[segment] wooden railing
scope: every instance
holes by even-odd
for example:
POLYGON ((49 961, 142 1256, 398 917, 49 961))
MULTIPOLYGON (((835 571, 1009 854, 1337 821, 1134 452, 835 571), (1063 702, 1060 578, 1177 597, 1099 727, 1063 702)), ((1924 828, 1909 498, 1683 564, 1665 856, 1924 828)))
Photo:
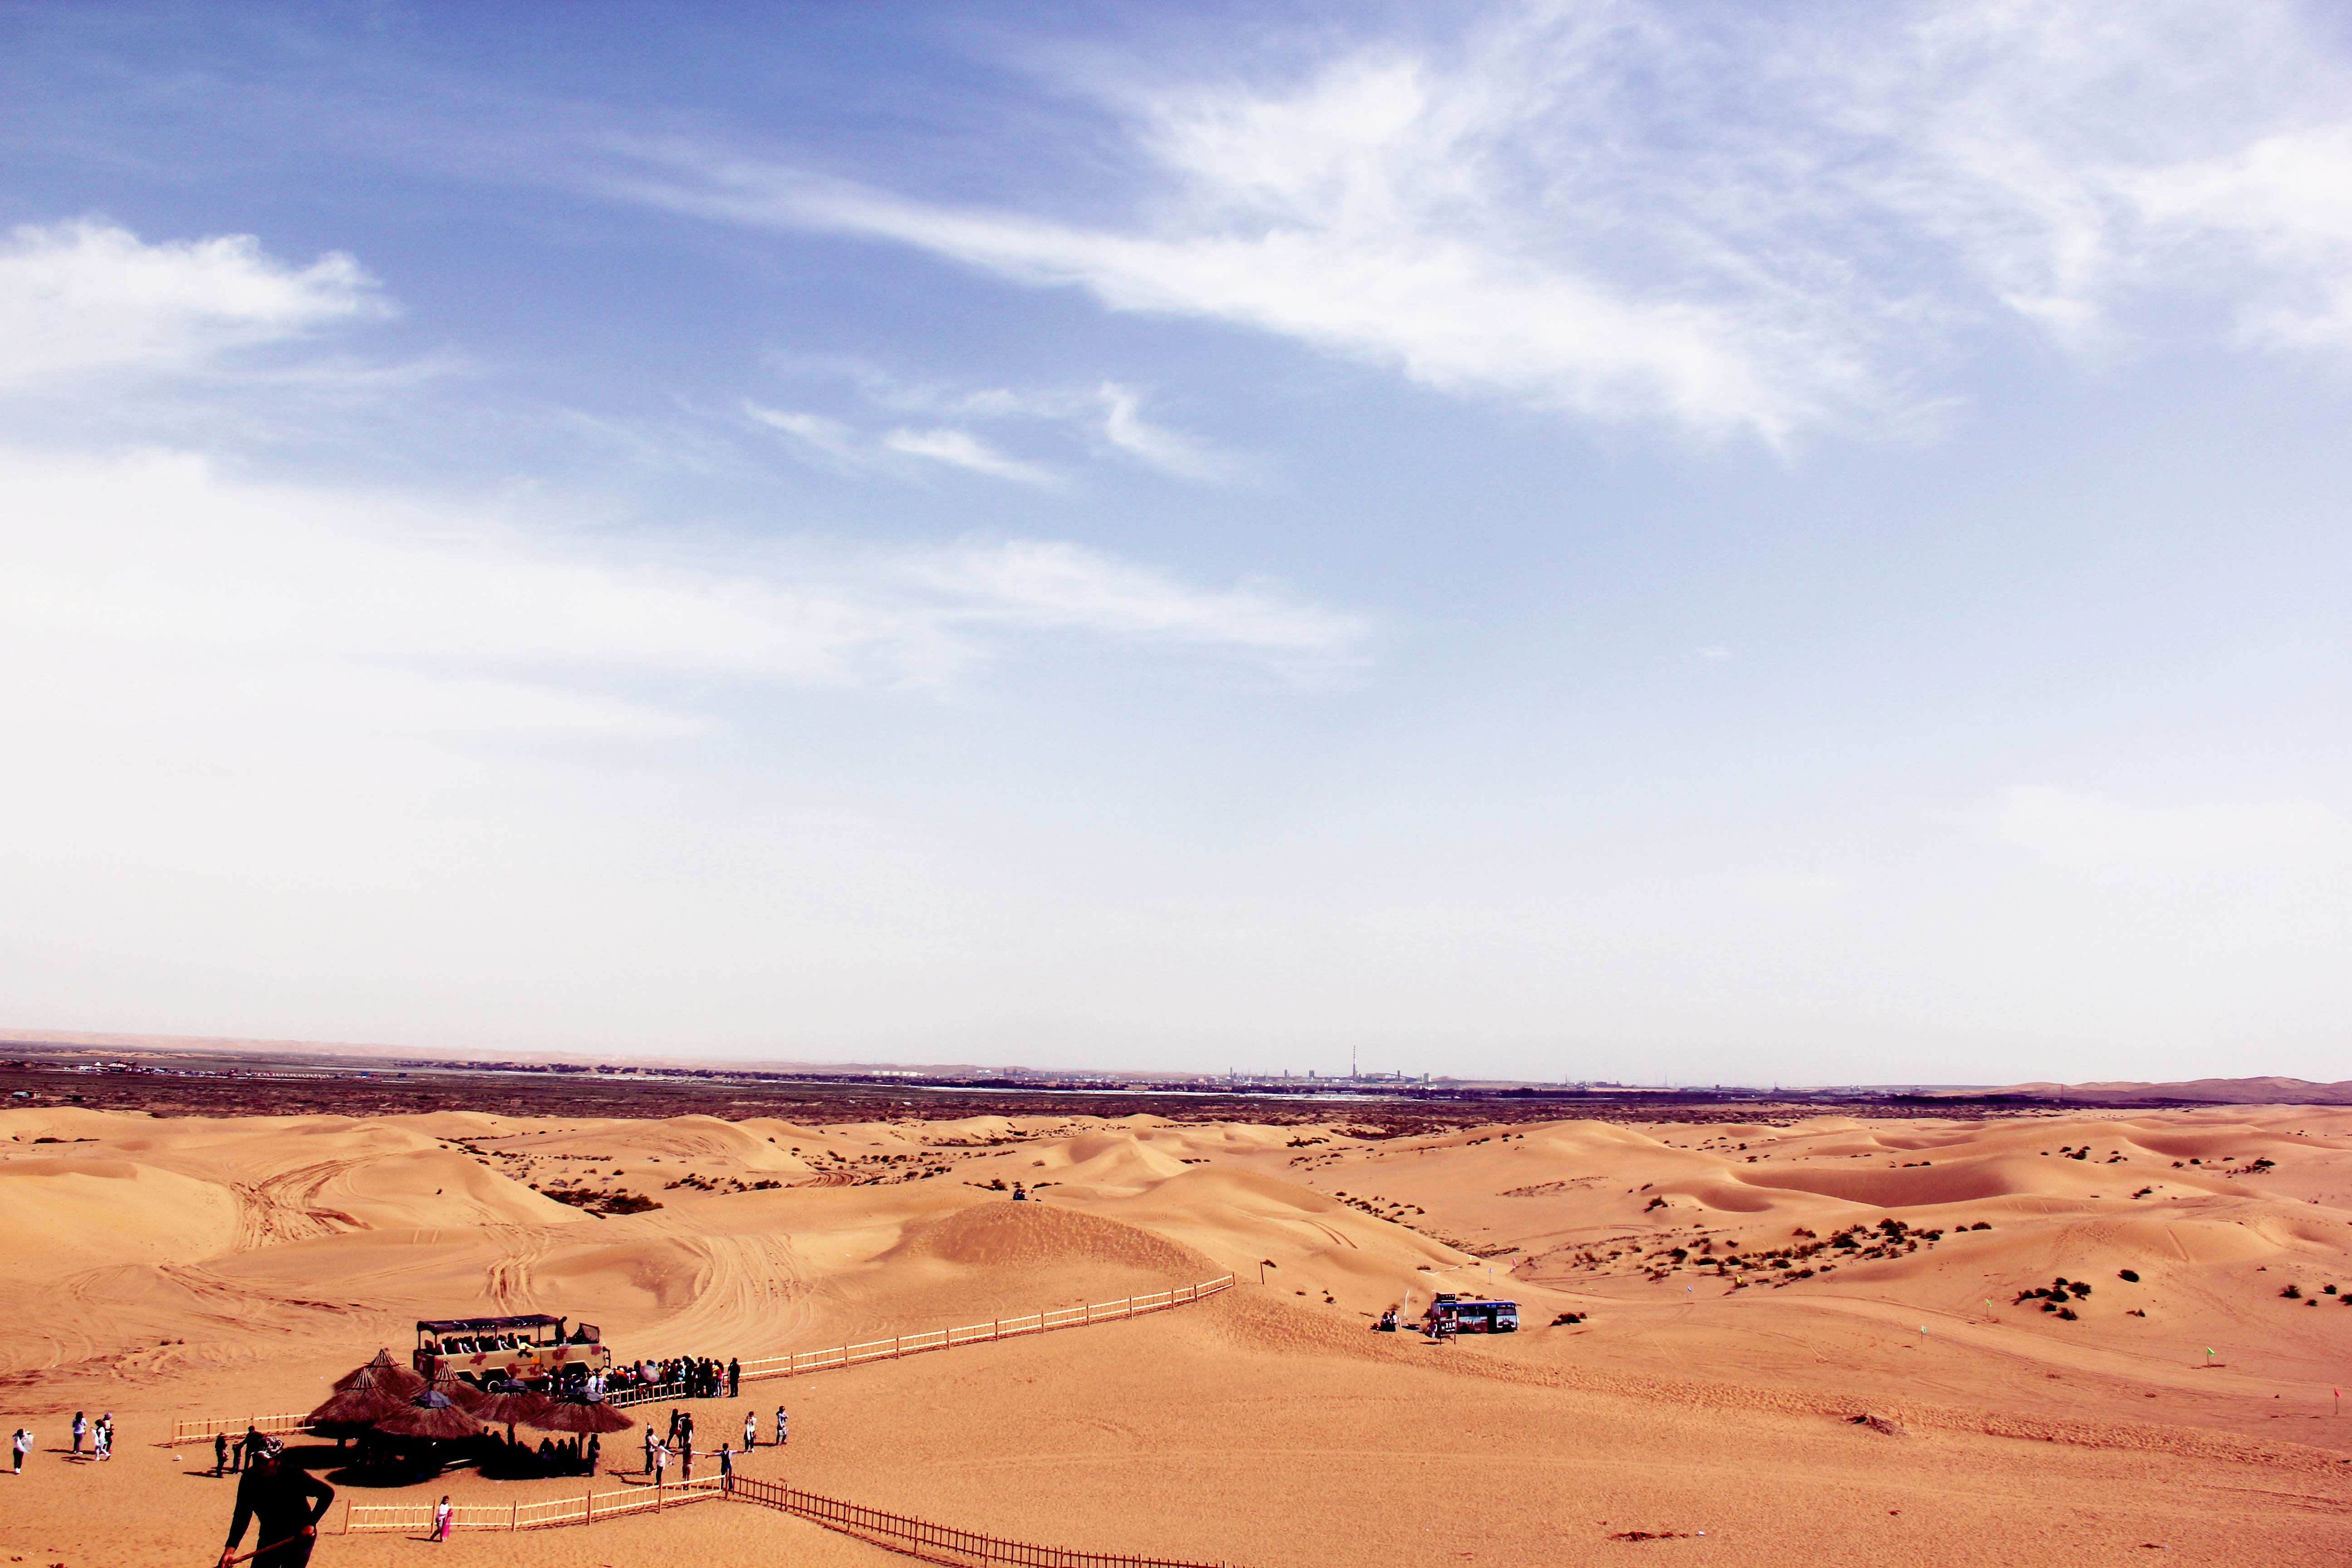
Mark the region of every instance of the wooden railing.
POLYGON ((1049 1310, 962 1327, 939 1330, 850 1345, 759 1359, 741 1363, 741 1381, 797 1375, 928 1352, 1057 1330, 1124 1320, 1187 1304, 1231 1288, 1234 1277, 1227 1275, 1213 1280, 1108 1302, 1049 1310))
MULTIPOLYGON (((511 1531, 588 1524, 721 1497, 720 1478, 713 1477, 700 1480, 654 1486, 626 1492, 587 1493, 530 1503, 453 1505, 452 1531, 511 1531)), ((429 1531, 433 1527, 434 1505, 421 1502, 387 1505, 347 1504, 343 1527, 344 1534, 429 1531)))
POLYGON ((227 1433, 233 1443, 242 1436, 248 1425, 264 1435, 280 1436, 299 1432, 307 1417, 302 1413, 236 1417, 195 1417, 174 1420, 173 1435, 162 1447, 194 1442, 210 1442, 217 1434, 227 1433))
MULTIPOLYGON (((1193 1302, 1232 1288, 1234 1278, 1231 1274, 1202 1283, 1096 1304, 1048 1310, 982 1323, 832 1348, 758 1359, 741 1363, 741 1381, 791 1376, 1029 1334, 1124 1320, 1193 1302)), ((305 1416, 292 1415, 247 1417, 192 1418, 177 1420, 169 1444, 209 1441, 217 1431, 240 1435, 248 1419, 265 1435, 299 1432, 305 1416)), ((604 1396, 607 1404, 623 1406, 656 1400, 686 1397, 684 1384, 614 1388, 604 1396)))
POLYGON ((731 1476, 722 1480, 728 1495, 737 1500, 760 1503, 837 1531, 874 1540, 875 1544, 920 1556, 938 1552, 952 1552, 979 1564, 1008 1564, 1026 1568, 1228 1568, 1227 1564, 1090 1552, 1007 1540, 884 1511, 742 1476, 731 1476))

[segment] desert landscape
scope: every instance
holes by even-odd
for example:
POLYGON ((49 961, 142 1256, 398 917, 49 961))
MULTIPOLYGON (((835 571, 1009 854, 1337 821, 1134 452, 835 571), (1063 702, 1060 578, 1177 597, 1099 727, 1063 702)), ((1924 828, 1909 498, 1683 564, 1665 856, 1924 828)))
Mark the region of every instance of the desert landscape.
MULTIPOLYGON (((9 1562, 100 1566, 213 1561, 235 1482, 212 1477, 210 1445, 168 1445, 174 1419, 306 1411, 380 1346, 406 1360, 418 1319, 542 1311, 596 1323, 617 1356, 757 1358, 1099 1302, 1233 1276, 1231 1289, 1157 1314, 746 1384, 739 1399, 694 1401, 705 1447, 788 1404, 793 1441, 743 1456, 737 1473, 1014 1540, 1161 1559, 1285 1568, 1448 1563, 2091 1563, 2173 1557, 2218 1563, 2336 1563, 2352 1543, 2352 1443, 2334 1399, 2352 1342, 2352 1109, 2263 1106, 1886 1120, 1829 1116, 1637 1123, 1528 1120, 1403 1132, 1355 1121, 1184 1121, 1163 1116, 992 1115, 807 1125, 767 1117, 532 1120, 473 1112, 205 1117, 45 1104, 0 1112, 7 1400, 35 1438, 0 1540, 9 1562), (1521 1331, 1434 1341, 1409 1330, 1439 1291, 1516 1300, 1521 1331), (72 1412, 111 1413, 121 1437, 105 1466, 66 1452, 72 1412)), ((898 1562, 876 1543, 735 1502, 541 1531, 338 1536, 348 1508, 451 1495, 460 1504, 642 1490, 634 1437, 621 1434, 594 1480, 494 1481, 460 1468, 425 1487, 343 1485, 323 1439, 291 1440, 339 1492, 317 1561, 389 1564, 429 1552, 515 1563, 898 1562)))

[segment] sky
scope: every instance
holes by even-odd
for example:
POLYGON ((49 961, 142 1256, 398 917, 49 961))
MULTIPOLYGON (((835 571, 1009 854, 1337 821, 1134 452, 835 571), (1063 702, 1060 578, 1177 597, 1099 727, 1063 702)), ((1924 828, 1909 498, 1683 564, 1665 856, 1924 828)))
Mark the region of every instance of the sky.
POLYGON ((2339 6, 2230 0, 1517 4, 91 4, 0 3, 0 1012, 9 1026, 386 1043, 427 1053, 532 1051, 1225 1071, 1365 1070, 1652 1083, 2003 1082, 2348 1072, 2352 666, 2352 18, 2339 6))

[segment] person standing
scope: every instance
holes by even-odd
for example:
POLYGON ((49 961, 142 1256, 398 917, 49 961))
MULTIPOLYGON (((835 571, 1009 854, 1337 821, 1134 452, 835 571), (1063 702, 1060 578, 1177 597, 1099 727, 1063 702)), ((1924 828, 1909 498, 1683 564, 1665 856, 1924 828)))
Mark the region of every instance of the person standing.
POLYGON ((256 1433, 256 1445, 247 1450, 230 1531, 219 1560, 222 1568, 227 1568, 249 1521, 257 1525, 257 1548, 252 1558, 256 1568, 306 1568, 315 1542, 318 1524, 332 1503, 334 1491, 299 1468, 284 1464, 282 1444, 256 1433))
POLYGON ((747 1453, 755 1447, 757 1427, 756 1412, 747 1408, 743 1423, 743 1448, 747 1453))
POLYGON ((13 1473, 21 1474, 25 1455, 30 1448, 34 1440, 32 1432, 28 1428, 19 1427, 13 1433, 12 1439, 13 1473))
POLYGON ((740 1396, 740 1368, 739 1358, 730 1357, 727 1366, 728 1397, 732 1398, 740 1396))
POLYGON ((454 1511, 447 1494, 444 1494, 436 1504, 434 1510, 434 1526, 430 1540, 436 1542, 444 1542, 447 1541, 453 1521, 454 1511))
POLYGON ((260 1452, 264 1440, 263 1436, 250 1423, 239 1443, 239 1462, 241 1468, 250 1468, 257 1455, 260 1452))
POLYGON ((681 1472, 681 1483, 689 1482, 693 1479, 692 1473, 694 1452, 690 1432, 688 1433, 680 1450, 681 1472))
POLYGON ((780 1404, 775 1412, 775 1442, 778 1447, 787 1446, 788 1438, 786 1408, 780 1404))
POLYGON ((110 1412, 101 1416, 96 1426, 93 1448, 95 1458, 100 1461, 108 1461, 111 1459, 112 1426, 112 1418, 110 1412))
POLYGON ((644 1441, 645 1472, 650 1476, 655 1469, 655 1454, 656 1444, 653 1427, 647 1423, 644 1434, 644 1441))
POLYGON ((670 1452, 667 1445, 656 1444, 653 1449, 652 1459, 654 1479, 657 1488, 664 1484, 670 1452))
POLYGON ((228 1449, 228 1440, 226 1432, 216 1432, 214 1442, 215 1460, 214 1473, 216 1478, 226 1473, 227 1466, 228 1449))
POLYGON ((731 1449, 723 1444, 719 1453, 719 1474, 722 1483, 722 1490, 733 1473, 731 1449))
POLYGON ((76 1456, 80 1453, 85 1436, 89 1427, 83 1412, 77 1411, 73 1416, 70 1428, 72 1447, 71 1450, 76 1456))

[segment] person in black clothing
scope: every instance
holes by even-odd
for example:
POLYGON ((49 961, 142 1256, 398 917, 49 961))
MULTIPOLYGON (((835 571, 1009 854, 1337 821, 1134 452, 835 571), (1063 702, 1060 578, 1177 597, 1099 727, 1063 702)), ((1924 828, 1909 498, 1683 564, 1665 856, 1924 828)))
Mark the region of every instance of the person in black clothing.
POLYGON ((730 1357, 727 1369, 728 1395, 731 1398, 739 1396, 740 1391, 740 1370, 739 1358, 730 1357))
POLYGON ((335 1492, 304 1470, 283 1462, 281 1443, 261 1436, 248 1454, 237 1489, 235 1514, 219 1563, 225 1566, 232 1561, 249 1521, 257 1524, 257 1548, 253 1568, 306 1568, 315 1542, 317 1525, 331 1507, 335 1492))

